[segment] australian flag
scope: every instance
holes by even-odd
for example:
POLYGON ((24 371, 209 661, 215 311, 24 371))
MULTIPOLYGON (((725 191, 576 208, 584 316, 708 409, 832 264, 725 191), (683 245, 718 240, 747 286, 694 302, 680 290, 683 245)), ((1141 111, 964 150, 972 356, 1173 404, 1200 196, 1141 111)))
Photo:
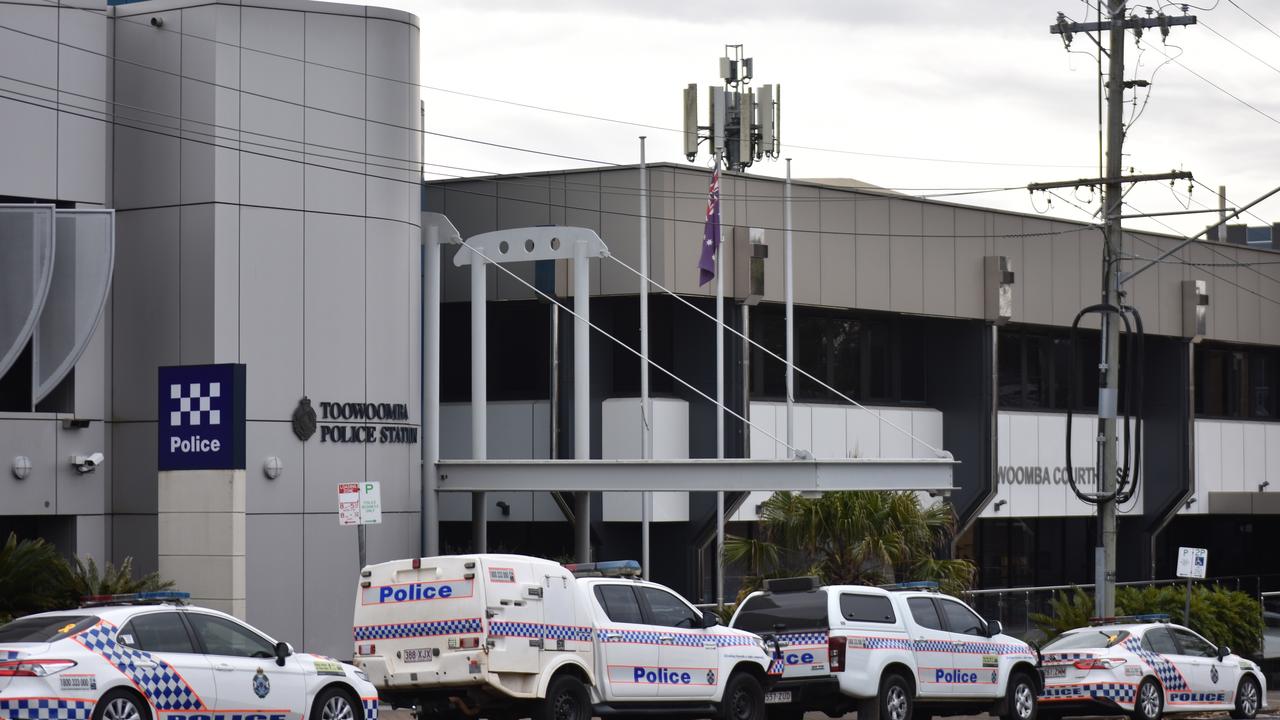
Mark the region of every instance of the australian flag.
POLYGON ((720 246, 721 227, 720 220, 720 168, 717 162, 709 185, 704 232, 704 239, 699 264, 700 285, 706 284, 715 278, 716 266, 715 259, 720 246))

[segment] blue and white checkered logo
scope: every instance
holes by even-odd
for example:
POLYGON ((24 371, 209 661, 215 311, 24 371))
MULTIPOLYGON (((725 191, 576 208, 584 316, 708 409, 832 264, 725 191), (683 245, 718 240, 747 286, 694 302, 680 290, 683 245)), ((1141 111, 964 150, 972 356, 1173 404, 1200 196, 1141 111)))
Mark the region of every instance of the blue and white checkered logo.
POLYGON ((99 655, 132 681, 146 696, 148 700, 156 709, 165 711, 203 709, 204 705, 194 690, 168 663, 151 654, 122 645, 115 641, 116 627, 104 621, 76 636, 75 640, 91 651, 99 655))
POLYGON ((481 618, 470 618, 428 622, 357 626, 353 628, 354 639, 358 641, 371 640, 379 640, 450 635, 477 634, 483 632, 481 618))
POLYGON ((1164 686, 1170 690, 1188 690, 1189 688, 1182 674, 1174 664, 1162 655, 1146 650, 1137 638, 1129 637, 1123 642, 1123 646, 1128 650, 1139 656, 1153 671, 1164 686))
POLYGON ((201 383, 172 383, 169 387, 169 397, 172 402, 171 406, 177 408, 170 410, 170 427, 188 426, 192 427, 207 426, 215 426, 221 424, 221 411, 214 407, 214 402, 221 397, 221 382, 201 383))
POLYGON ((90 701, 81 701, 58 698, 20 698, 18 699, 0 699, 0 717, 9 718, 13 720, 88 720, 91 716, 94 703, 90 701))
POLYGON ((379 701, 377 697, 370 698, 361 698, 364 720, 378 720, 379 710, 379 701))

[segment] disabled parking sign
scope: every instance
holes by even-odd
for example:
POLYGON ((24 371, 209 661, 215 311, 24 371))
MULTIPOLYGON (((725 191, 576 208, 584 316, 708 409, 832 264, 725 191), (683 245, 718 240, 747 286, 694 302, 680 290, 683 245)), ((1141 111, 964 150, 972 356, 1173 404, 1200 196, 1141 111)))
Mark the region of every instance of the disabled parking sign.
POLYGON ((157 458, 159 471, 245 469, 245 364, 215 364, 160 367, 158 371, 158 431, 157 458))
POLYGON ((1180 547, 1176 569, 1177 577, 1200 579, 1206 578, 1207 562, 1207 549, 1201 548, 1180 547))

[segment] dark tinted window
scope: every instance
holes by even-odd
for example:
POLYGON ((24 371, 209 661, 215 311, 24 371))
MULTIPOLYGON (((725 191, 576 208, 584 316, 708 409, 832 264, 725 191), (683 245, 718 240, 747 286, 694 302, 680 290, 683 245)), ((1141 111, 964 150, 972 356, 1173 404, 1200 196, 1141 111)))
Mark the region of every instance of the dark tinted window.
POLYGON ((219 617, 198 613, 188 613, 188 618, 201 641, 207 654, 239 657, 270 658, 275 656, 274 645, 259 635, 238 624, 219 617))
POLYGON ((851 593, 845 593, 840 596, 840 611, 845 620, 863 622, 894 623, 896 619, 890 599, 883 596, 851 593))
POLYGON ((1170 632, 1174 635, 1183 655, 1202 657, 1216 657, 1217 651, 1216 646, 1192 632, 1179 628, 1169 628, 1170 632))
POLYGON ((1147 630, 1142 640, 1143 647, 1149 651, 1161 654, 1178 654, 1178 650, 1172 638, 1166 628, 1155 628, 1147 630))
POLYGON ((986 636, 985 624, 976 614, 960 603, 948 600, 940 600, 950 632, 981 636, 986 636))
POLYGON ((745 601, 734 622, 734 627, 756 633, 773 633, 779 629, 789 632, 828 628, 827 594, 822 591, 765 594, 752 597, 745 601))
POLYGON ((86 629, 97 623, 97 618, 92 616, 56 615, 58 616, 26 617, 15 620, 0 627, 0 643, 44 643, 62 639, 86 629))
POLYGON ((644 598, 650 613, 649 620, 651 624, 670 627, 693 628, 701 627, 701 619, 700 614, 674 595, 668 592, 654 588, 642 587, 638 589, 644 598))
POLYGON ((626 585, 596 585, 595 594, 610 621, 639 624, 644 622, 633 588, 626 585))
POLYGON ((119 642, 130 647, 151 652, 163 652, 192 653, 196 652, 192 644, 186 628, 178 614, 173 612, 162 612, 137 616, 124 626, 117 636, 119 642))
POLYGON ((910 598, 907 603, 912 615, 913 619, 916 624, 928 629, 942 630, 943 626, 935 608, 933 601, 929 598, 910 598))

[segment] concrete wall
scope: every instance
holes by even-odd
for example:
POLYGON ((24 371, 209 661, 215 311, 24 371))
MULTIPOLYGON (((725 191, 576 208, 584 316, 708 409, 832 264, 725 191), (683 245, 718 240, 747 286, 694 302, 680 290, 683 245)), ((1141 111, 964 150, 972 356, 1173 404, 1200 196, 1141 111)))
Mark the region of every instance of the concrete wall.
MULTIPOLYGON (((1077 310, 1099 298, 1100 232, 1055 219, 796 182, 793 187, 793 247, 797 304, 878 310, 979 319, 983 314, 983 256, 1008 255, 1017 276, 1013 292, 1015 322, 1068 327, 1077 310)), ((636 168, 613 169, 434 183, 427 189, 429 209, 446 213, 465 236, 498 228, 549 223, 587 226, 598 231, 616 257, 638 268, 639 198, 636 168)), ((1274 295, 1280 288, 1280 264, 1230 268, 1230 263, 1280 259, 1276 252, 1222 244, 1197 243, 1135 279, 1130 289, 1150 333, 1174 336, 1181 334, 1180 280, 1205 279, 1211 300, 1208 338, 1280 345, 1280 306, 1261 300, 1255 293, 1274 295), (1181 262, 1215 263, 1219 266, 1192 267, 1181 262)), ((708 295, 715 290, 699 286, 696 266, 703 230, 708 174, 706 170, 661 163, 650 168, 651 266, 654 279, 681 294, 708 295)), ((783 301, 783 183, 776 178, 727 175, 722 179, 722 223, 765 228, 771 252, 766 264, 766 301, 783 301)), ((603 294, 635 294, 638 280, 627 270, 608 261, 593 261, 592 289, 603 294)), ((1151 258, 1176 244, 1176 239, 1145 233, 1129 233, 1125 252, 1151 258)), ((466 299, 466 272, 446 269, 445 301, 466 299)), ((531 294, 506 276, 489 286, 493 298, 523 298, 531 294)), ((568 289, 565 267, 560 267, 559 291, 568 289)), ((732 249, 726 249, 725 267, 732 267, 732 249)))
MULTIPOLYGON (((111 125, 103 121, 111 94, 111 74, 106 56, 112 49, 105 1, 84 0, 59 6, 38 0, 6 0, 0 3, 0 72, 12 79, 0 79, 0 195, 85 207, 101 207, 108 203, 111 125)), ((18 412, 0 414, 0 527, 7 527, 19 516, 49 519, 72 516, 67 525, 71 533, 63 552, 90 556, 100 562, 109 559, 112 522, 107 513, 115 463, 110 451, 108 364, 110 341, 109 321, 100 322, 76 369, 70 414, 18 412), (108 461, 94 473, 81 475, 66 462, 69 455, 105 452, 108 461), (9 470, 16 456, 30 457, 33 467, 26 480, 18 480, 9 470), (91 421, 86 429, 63 428, 62 419, 70 416, 91 421)))
POLYGON ((350 598, 334 588, 353 586, 358 569, 355 530, 337 525, 336 484, 376 479, 382 483, 383 525, 369 529, 369 562, 378 562, 418 552, 418 444, 346 444, 296 439, 288 420, 302 396, 320 401, 406 403, 411 426, 419 423, 419 348, 418 35, 417 19, 403 12, 344 5, 264 0, 244 3, 156 0, 116 7, 114 76, 119 101, 131 105, 135 128, 119 127, 114 141, 118 250, 112 313, 112 416, 118 423, 112 446, 119 470, 113 494, 116 557, 131 553, 153 563, 156 555, 156 367, 171 364, 239 362, 248 366, 244 540, 247 620, 309 652, 350 656, 350 598), (272 481, 261 470, 268 456, 282 459, 284 474, 272 481), (175 127, 180 116, 181 131, 147 132, 157 126, 175 127))

